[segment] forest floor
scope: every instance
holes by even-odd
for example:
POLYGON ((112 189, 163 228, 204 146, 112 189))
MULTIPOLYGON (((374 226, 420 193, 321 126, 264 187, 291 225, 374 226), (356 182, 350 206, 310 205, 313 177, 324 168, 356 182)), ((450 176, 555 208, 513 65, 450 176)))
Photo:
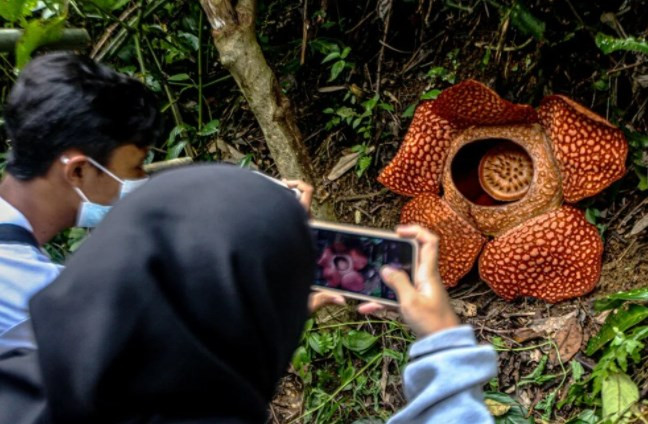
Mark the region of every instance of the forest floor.
MULTIPOLYGON (((356 23, 344 35, 344 45, 352 46, 350 57, 357 62, 343 83, 325 83, 327 69, 316 69, 297 76, 289 93, 297 108, 300 124, 311 151, 320 185, 319 198, 334 203, 339 221, 383 228, 393 228, 407 199, 391 193, 374 179, 393 156, 409 124, 402 112, 430 90, 447 88, 452 82, 472 77, 486 83, 508 100, 536 105, 544 95, 556 92, 571 96, 631 132, 646 133, 648 126, 646 115, 648 59, 626 53, 613 58, 602 54, 593 41, 598 28, 645 37, 648 31, 634 11, 648 9, 646 2, 617 2, 602 9, 585 2, 537 1, 529 9, 545 25, 543 41, 524 33, 487 2, 475 2, 474 8, 454 8, 434 2, 429 11, 422 8, 428 3, 413 4, 409 12, 394 9, 387 33, 375 11, 351 8, 336 12, 348 19, 356 12, 356 23), (373 96, 380 73, 382 99, 395 106, 394 110, 373 114, 371 137, 367 138, 341 123, 325 131, 321 122, 331 116, 321 113, 329 104, 346 105, 335 90, 353 89, 363 101, 373 96), (373 148, 373 163, 360 178, 353 169, 332 182, 326 178, 339 159, 358 143, 373 148), (379 73, 377 61, 382 61, 379 73)), ((541 413, 533 409, 554 389, 559 400, 566 395, 569 381, 552 380, 544 384, 519 384, 532 373, 546 354, 550 357, 544 373, 559 373, 566 363, 556 360, 555 350, 591 370, 595 362, 582 353, 588 341, 599 329, 607 314, 593 314, 592 301, 607 294, 648 286, 648 238, 645 231, 637 233, 631 230, 648 216, 648 197, 637 188, 637 177, 630 174, 600 195, 579 204, 603 231, 605 249, 601 279, 595 291, 583 297, 553 305, 527 298, 506 302, 494 294, 474 270, 449 292, 464 321, 474 325, 479 340, 498 345, 500 370, 497 382, 491 382, 491 388, 512 395, 538 419, 541 413)), ((304 385, 296 373, 286 378, 273 407, 274 422, 290 422, 308 409, 303 400, 304 385)), ((383 376, 380 396, 386 410, 393 411, 403 404, 399 382, 383 376)), ((317 317, 319 323, 363 321, 350 308, 331 308, 317 317)), ((648 369, 640 366, 635 373, 644 399, 648 393, 648 369)), ((547 422, 562 422, 578 409, 567 405, 553 414, 547 422)), ((389 326, 369 326, 374 335, 389 331, 389 326)), ((383 374, 400 372, 387 364, 380 369, 383 374)), ((407 346, 397 343, 392 349, 407 346)))

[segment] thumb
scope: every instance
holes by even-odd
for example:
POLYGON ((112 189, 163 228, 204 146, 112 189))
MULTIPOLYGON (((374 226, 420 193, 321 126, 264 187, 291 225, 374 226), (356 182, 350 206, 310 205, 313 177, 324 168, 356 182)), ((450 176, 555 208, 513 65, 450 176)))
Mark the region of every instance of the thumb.
POLYGON ((408 275, 403 271, 387 266, 381 268, 381 276, 386 285, 388 286, 396 292, 399 302, 416 294, 416 290, 413 285, 408 275))

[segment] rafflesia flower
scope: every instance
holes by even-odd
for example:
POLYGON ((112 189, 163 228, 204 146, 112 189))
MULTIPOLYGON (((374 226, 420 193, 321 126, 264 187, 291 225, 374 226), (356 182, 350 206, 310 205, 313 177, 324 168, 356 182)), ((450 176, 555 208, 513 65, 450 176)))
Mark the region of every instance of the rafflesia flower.
POLYGON ((419 104, 400 150, 379 176, 379 181, 394 192, 414 198, 402 210, 401 223, 420 223, 440 236, 440 271, 445 284, 453 287, 471 268, 479 255, 479 275, 499 295, 509 301, 521 295, 556 302, 588 293, 594 288, 600 276, 603 245, 596 228, 587 222, 583 212, 568 204, 596 194, 624 175, 627 143, 621 130, 583 106, 561 95, 546 96, 537 111, 530 106, 514 104, 501 98, 492 90, 477 81, 467 80, 442 92, 437 99, 419 104))
POLYGON ((321 256, 318 261, 318 265, 322 268, 322 275, 327 281, 327 286, 334 288, 340 287, 355 292, 360 292, 364 287, 364 278, 360 271, 368 265, 368 258, 360 252, 354 249, 347 253, 347 249, 343 246, 339 246, 335 252, 329 247, 325 248, 321 256))

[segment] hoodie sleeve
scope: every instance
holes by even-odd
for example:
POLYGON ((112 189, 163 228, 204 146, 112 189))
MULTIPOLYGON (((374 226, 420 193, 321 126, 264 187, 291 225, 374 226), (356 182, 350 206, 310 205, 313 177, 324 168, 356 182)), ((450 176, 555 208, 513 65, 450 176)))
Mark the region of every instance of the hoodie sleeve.
POLYGON ((433 334, 413 344, 410 350, 411 361, 404 373, 404 387, 408 404, 388 421, 388 424, 450 423, 492 423, 493 419, 483 401, 482 385, 497 374, 497 358, 494 349, 488 345, 478 345, 471 326, 461 326, 433 334))

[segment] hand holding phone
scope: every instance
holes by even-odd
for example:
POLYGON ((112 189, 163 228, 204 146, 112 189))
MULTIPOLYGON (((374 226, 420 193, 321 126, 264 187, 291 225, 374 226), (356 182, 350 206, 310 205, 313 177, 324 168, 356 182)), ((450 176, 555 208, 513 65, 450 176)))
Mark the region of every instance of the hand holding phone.
POLYGON ((317 248, 317 262, 316 277, 313 288, 319 290, 352 298, 371 301, 396 306, 396 293, 381 280, 380 269, 386 264, 411 274, 416 269, 417 245, 413 240, 399 237, 396 233, 354 226, 335 224, 318 221, 310 221, 317 248))
MULTIPOLYGON (((414 274, 414 284, 412 284, 410 275, 402 271, 385 266, 381 271, 384 282, 396 292, 401 313, 405 321, 419 337, 424 337, 441 330, 457 326, 461 324, 450 303, 450 299, 443 285, 438 266, 438 237, 427 230, 417 225, 397 227, 397 232, 399 236, 416 240, 420 246, 418 265, 414 274)), ((358 309, 360 313, 372 313, 385 308, 380 304, 371 302, 361 305, 358 309)))
POLYGON ((292 191, 295 195, 308 214, 310 212, 314 188, 309 184, 300 180, 279 180, 258 171, 251 171, 256 174, 288 189, 292 191))
POLYGON ((310 214, 310 210, 314 191, 313 186, 303 181, 299 180, 283 180, 287 187, 299 193, 298 197, 299 201, 308 213, 310 214))

